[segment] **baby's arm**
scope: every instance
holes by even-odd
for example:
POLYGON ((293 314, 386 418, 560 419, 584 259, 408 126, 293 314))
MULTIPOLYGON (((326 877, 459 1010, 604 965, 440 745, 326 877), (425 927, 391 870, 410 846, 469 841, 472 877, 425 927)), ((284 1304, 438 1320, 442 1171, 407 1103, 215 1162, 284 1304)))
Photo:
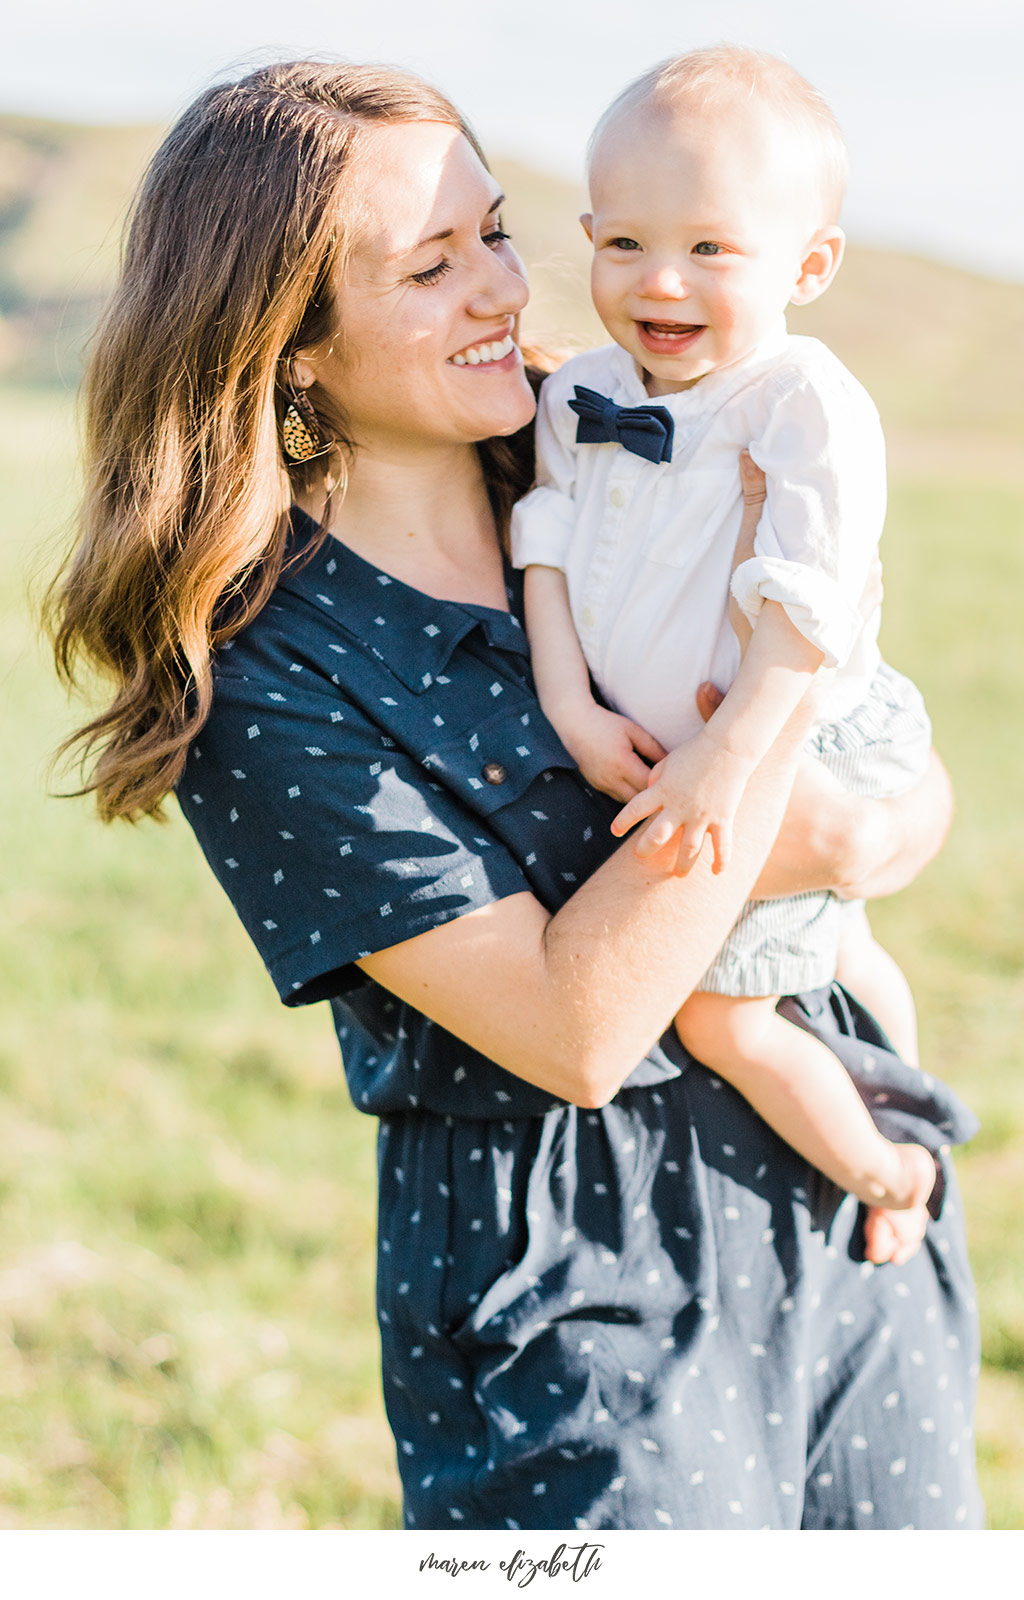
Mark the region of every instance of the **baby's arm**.
POLYGON ((666 754, 657 741, 636 723, 599 705, 592 696, 586 662, 572 620, 565 574, 551 567, 531 566, 526 569, 525 590, 527 626, 536 685, 543 711, 589 783, 618 800, 628 800, 646 786, 651 769, 644 761, 657 762, 666 754))
POLYGON ((653 817, 637 843, 637 854, 643 859, 657 854, 678 832, 680 836, 675 872, 684 875, 696 860, 706 835, 710 835, 714 849, 714 872, 721 872, 731 855, 733 818, 751 776, 805 694, 825 657, 793 624, 781 604, 767 600, 763 605, 737 676, 719 708, 697 736, 665 757, 647 789, 633 798, 613 822, 612 831, 619 836, 644 818, 653 817))
POLYGON ((641 757, 653 762, 663 758, 664 750, 641 726, 598 705, 592 694, 588 670, 572 619, 564 567, 570 551, 576 520, 577 468, 575 433, 576 419, 567 403, 570 376, 563 370, 546 380, 541 390, 536 425, 537 486, 513 509, 511 528, 512 559, 517 567, 525 568, 525 596, 527 627, 537 690, 545 714, 590 784, 624 802, 645 786, 651 770, 641 757))

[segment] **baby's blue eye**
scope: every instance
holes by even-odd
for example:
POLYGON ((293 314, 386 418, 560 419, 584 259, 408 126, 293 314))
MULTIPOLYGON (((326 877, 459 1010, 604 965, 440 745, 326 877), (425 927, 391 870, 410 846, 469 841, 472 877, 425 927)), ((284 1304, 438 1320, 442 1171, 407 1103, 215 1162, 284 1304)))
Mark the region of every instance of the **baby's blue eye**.
POLYGON ((722 247, 714 242, 708 241, 701 241, 694 248, 694 253, 701 255, 714 255, 722 253, 722 247))

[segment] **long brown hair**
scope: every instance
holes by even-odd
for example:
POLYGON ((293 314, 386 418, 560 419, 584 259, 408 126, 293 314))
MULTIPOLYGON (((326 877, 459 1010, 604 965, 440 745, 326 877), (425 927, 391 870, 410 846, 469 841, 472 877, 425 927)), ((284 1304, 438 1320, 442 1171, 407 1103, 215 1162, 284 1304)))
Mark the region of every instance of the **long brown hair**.
MULTIPOLYGON (((47 595, 46 612, 60 676, 72 686, 85 665, 115 682, 113 703, 65 740, 58 755, 78 751, 83 777, 78 794, 94 793, 103 820, 157 815, 183 769, 187 748, 210 714, 213 652, 262 608, 283 571, 292 491, 321 488, 343 474, 350 446, 344 420, 317 385, 307 392, 329 448, 305 465, 287 462, 279 444, 289 357, 337 334, 331 282, 346 249, 345 172, 363 130, 373 124, 430 120, 458 126, 484 160, 472 131, 446 97, 411 74, 393 68, 300 62, 272 66, 205 92, 175 125, 151 164, 133 207, 120 282, 96 333, 84 388, 87 479, 75 547, 47 595)), ((501 522, 532 475, 526 434, 479 446, 501 522)))

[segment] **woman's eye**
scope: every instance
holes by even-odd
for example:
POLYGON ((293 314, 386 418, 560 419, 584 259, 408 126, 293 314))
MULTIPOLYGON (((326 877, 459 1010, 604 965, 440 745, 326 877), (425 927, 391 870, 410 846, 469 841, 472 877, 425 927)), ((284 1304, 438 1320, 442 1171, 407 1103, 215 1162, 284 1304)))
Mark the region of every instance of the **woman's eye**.
POLYGON ((719 244, 709 241, 703 241, 694 246, 694 253, 700 255, 710 256, 722 253, 722 248, 719 244))
POLYGON ((427 270, 411 275, 411 280, 416 283, 424 285, 436 284, 450 269, 450 264, 447 259, 442 259, 439 263, 427 270))
POLYGON ((499 226, 483 236, 484 242, 490 246, 495 247, 500 244, 510 240, 511 235, 499 226))

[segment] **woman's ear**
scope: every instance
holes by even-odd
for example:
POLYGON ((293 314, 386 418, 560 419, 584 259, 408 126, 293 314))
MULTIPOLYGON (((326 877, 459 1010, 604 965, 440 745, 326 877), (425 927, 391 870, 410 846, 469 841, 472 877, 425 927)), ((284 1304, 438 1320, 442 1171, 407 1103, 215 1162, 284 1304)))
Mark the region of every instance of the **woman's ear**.
POLYGON ((818 298, 830 285, 841 263, 845 246, 845 233, 836 225, 830 225, 815 232, 805 251, 794 288, 790 296, 790 303, 798 306, 808 304, 818 298))
POLYGON ((290 382, 298 390, 303 391, 311 387, 316 380, 316 374, 314 365, 307 357, 300 355, 294 355, 288 363, 288 370, 290 382))
POLYGON ((580 214, 579 220, 589 240, 593 243, 593 215, 589 213, 580 214))

